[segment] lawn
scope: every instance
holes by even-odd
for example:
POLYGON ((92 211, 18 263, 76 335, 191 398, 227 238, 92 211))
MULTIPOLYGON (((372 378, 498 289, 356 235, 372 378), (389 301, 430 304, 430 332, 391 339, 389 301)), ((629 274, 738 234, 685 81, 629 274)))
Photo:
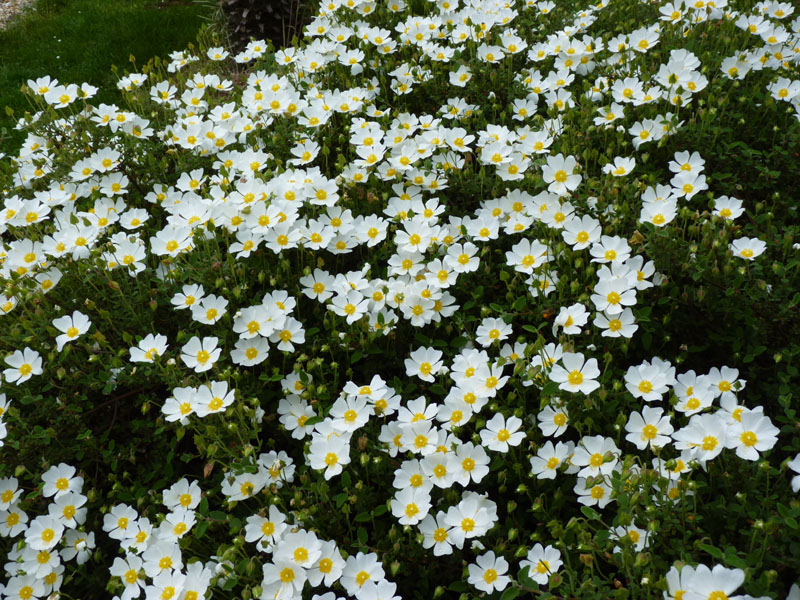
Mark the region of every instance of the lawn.
POLYGON ((117 77, 112 70, 112 65, 121 70, 135 68, 130 61, 134 57, 137 65, 143 65, 153 57, 166 55, 195 41, 200 27, 209 22, 214 10, 213 3, 188 0, 38 0, 33 8, 20 15, 4 30, 0 30, 0 110, 9 107, 14 110, 14 120, 3 110, 0 116, 0 127, 9 130, 4 134, 0 131, 0 148, 6 149, 22 140, 21 134, 10 132, 17 118, 31 108, 19 88, 29 80, 48 75, 61 81, 86 82, 101 88, 97 101, 111 103, 120 100, 116 90, 117 77))

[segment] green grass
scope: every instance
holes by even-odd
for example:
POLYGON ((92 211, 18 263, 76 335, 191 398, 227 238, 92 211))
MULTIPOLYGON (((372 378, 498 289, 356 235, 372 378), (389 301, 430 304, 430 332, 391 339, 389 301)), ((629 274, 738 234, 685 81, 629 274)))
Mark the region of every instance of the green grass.
POLYGON ((117 79, 110 67, 116 64, 121 75, 126 70, 135 70, 129 59, 134 56, 138 68, 154 56, 165 56, 171 51, 183 49, 196 38, 199 29, 213 14, 213 1, 169 0, 165 2, 152 0, 37 0, 34 10, 28 10, 14 19, 6 30, 0 31, 0 143, 0 151, 14 152, 24 138, 12 129, 16 119, 31 107, 19 88, 28 80, 47 74, 63 83, 77 83, 88 82, 100 88, 94 103, 118 101, 116 86, 117 79), (5 110, 7 106, 14 110, 14 117, 9 117, 5 110))

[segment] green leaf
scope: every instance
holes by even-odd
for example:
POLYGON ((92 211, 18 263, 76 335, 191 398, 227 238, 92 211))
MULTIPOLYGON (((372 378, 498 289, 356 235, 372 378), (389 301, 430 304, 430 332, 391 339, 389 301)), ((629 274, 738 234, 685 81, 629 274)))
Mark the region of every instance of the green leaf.
POLYGON ((748 563, 743 559, 735 555, 725 555, 725 563, 737 568, 744 569, 748 568, 748 563))
POLYGON ((192 535, 197 539, 201 539, 204 534, 208 528, 210 522, 206 521, 200 521, 194 529, 192 535))
POLYGON ((794 529, 798 529, 798 524, 797 520, 792 517, 786 517, 784 520, 787 525, 791 528, 794 529))
POLYGON ((705 544, 700 544, 700 548, 702 549, 714 558, 721 559, 723 558, 723 552, 719 549, 711 545, 705 544))
POLYGON ((207 497, 203 496, 197 508, 197 511, 202 515, 208 515, 208 502, 207 497))
POLYGON ((467 345, 469 340, 466 337, 460 336, 451 340, 450 345, 454 350, 459 350, 467 345))
POLYGON ((645 350, 650 350, 652 343, 652 336, 649 331, 648 333, 647 331, 643 333, 642 338, 642 344, 645 350))
POLYGON ((363 512, 359 514, 355 517, 355 521, 360 522, 366 522, 370 520, 371 518, 370 514, 367 512, 363 512))
POLYGON ((587 519, 592 520, 600 520, 600 514, 596 511, 590 507, 586 506, 581 506, 581 512, 585 515, 587 519))
POLYGON ((504 312, 505 310, 503 307, 496 303, 490 303, 489 306, 493 311, 500 313, 504 312))
POLYGON ((323 417, 321 415, 317 415, 315 416, 310 418, 305 422, 305 426, 312 426, 323 421, 323 417))
POLYGON ((357 536, 358 540, 361 545, 366 545, 368 537, 366 528, 362 527, 359 527, 357 531, 357 536))
POLYGON ((526 588, 531 589, 538 590, 539 587, 537 582, 531 579, 528 574, 530 567, 526 566, 519 571, 518 577, 519 583, 526 588))
POLYGON ((230 591, 234 589, 238 584, 238 577, 235 576, 231 576, 225 583, 223 586, 223 590, 226 591, 230 591))
POLYGON ((446 588, 450 591, 457 592, 464 592, 468 591, 468 587, 466 583, 462 581, 456 581, 452 583, 446 588))
POLYGON ((341 479, 343 487, 347 488, 351 486, 351 477, 348 471, 343 471, 341 479))
POLYGON ((521 591, 519 588, 513 586, 506 589, 501 596, 499 600, 513 600, 520 595, 521 591))
POLYGON ((431 344, 431 339, 426 336, 422 334, 417 332, 414 337, 416 343, 417 343, 423 346, 430 346, 431 344))
POLYGON ((553 396, 559 394, 559 383, 550 381, 544 386, 541 392, 541 396, 553 396))

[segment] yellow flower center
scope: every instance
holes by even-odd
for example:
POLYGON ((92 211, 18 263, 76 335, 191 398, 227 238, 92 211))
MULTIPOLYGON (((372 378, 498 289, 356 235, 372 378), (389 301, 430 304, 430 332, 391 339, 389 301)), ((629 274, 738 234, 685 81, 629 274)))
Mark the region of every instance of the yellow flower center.
POLYGON ((294 550, 293 555, 295 562, 300 563, 306 562, 308 559, 308 552, 306 548, 302 547, 299 547, 294 550))
POLYGON ((550 570, 549 562, 543 560, 539 560, 537 564, 536 569, 539 574, 545 574, 549 572, 550 570))
POLYGON ((750 447, 754 446, 758 441, 758 439, 755 433, 751 431, 744 431, 740 436, 740 440, 745 446, 750 447))
POLYGON ((173 529, 173 533, 178 536, 183 535, 181 534, 185 533, 188 528, 186 524, 182 522, 178 523, 173 529))

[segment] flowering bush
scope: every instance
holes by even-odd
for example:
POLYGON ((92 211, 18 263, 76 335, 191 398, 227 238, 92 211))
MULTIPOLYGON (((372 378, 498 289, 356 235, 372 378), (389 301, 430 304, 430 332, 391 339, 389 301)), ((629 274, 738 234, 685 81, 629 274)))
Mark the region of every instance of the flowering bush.
POLYGON ((257 40, 234 56, 220 46, 176 53, 120 80, 121 105, 92 105, 93 87, 39 78, 26 87, 39 111, 21 120, 25 145, 2 164, 2 347, 0 522, 6 574, 0 597, 29 599, 52 595, 131 598, 337 598, 540 597, 713 599, 799 596, 800 443, 796 410, 798 270, 795 189, 800 173, 800 21, 790 3, 770 2, 548 2, 335 0, 321 4, 301 46, 277 50, 257 40))

